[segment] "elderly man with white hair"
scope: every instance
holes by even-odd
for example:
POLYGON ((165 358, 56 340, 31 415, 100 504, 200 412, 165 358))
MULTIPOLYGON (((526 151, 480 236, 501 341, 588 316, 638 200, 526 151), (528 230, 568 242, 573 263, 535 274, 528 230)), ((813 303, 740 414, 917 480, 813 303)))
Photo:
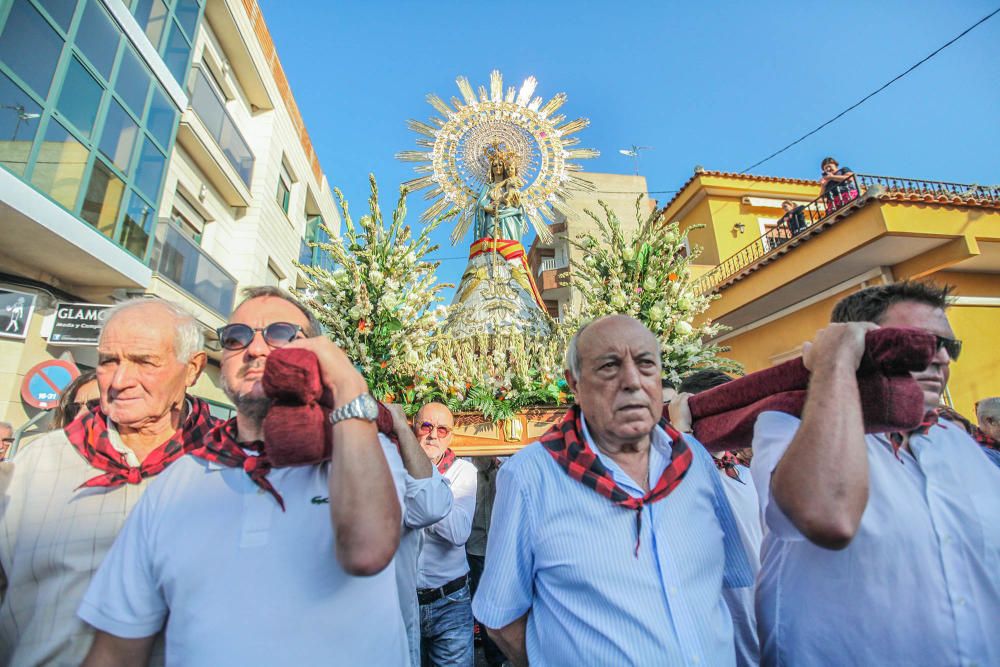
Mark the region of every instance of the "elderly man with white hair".
POLYGON ((0 498, 0 637, 0 665, 79 664, 86 655, 94 633, 75 613, 92 577, 150 479, 188 451, 215 423, 205 402, 185 394, 201 374, 206 362, 200 324, 186 311, 161 299, 134 299, 110 308, 99 340, 97 377, 101 405, 63 429, 52 431, 22 450, 6 466, 14 466, 8 487, 0 498))
POLYGON ((655 336, 636 319, 618 315, 595 320, 577 333, 568 347, 566 378, 578 402, 541 439, 518 452, 499 470, 493 516, 482 578, 473 603, 473 612, 514 665, 735 665, 732 621, 722 596, 722 588, 752 585, 752 576, 735 520, 711 456, 692 436, 679 434, 663 417, 660 346, 655 336))

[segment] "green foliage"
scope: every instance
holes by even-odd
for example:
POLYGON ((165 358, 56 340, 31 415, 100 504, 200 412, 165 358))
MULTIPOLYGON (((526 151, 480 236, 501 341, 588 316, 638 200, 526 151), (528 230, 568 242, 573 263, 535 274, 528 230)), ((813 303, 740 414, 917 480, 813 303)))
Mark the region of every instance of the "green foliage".
POLYGON ((696 326, 693 321, 707 310, 712 297, 697 294, 692 288, 690 264, 701 252, 696 246, 689 254, 686 248, 687 233, 699 226, 681 231, 677 222, 663 224, 657 211, 645 217, 640 210, 641 198, 636 201, 637 230, 627 238, 614 211, 603 202, 599 202, 604 210, 604 219, 587 210, 598 226, 599 238, 590 232, 567 241, 582 252, 583 261, 572 260, 569 282, 582 294, 582 304, 564 325, 568 331, 575 331, 582 323, 604 316, 619 313, 630 315, 642 321, 659 339, 662 347, 665 375, 675 382, 695 368, 711 366, 738 373, 740 365, 719 355, 725 348, 703 343, 704 339, 716 336, 726 328, 707 319, 696 326))

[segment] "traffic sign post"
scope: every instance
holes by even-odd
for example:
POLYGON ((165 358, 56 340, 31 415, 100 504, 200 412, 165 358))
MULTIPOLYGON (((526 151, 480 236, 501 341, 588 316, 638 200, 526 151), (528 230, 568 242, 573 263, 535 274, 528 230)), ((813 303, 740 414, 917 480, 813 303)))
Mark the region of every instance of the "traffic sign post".
POLYGON ((35 365, 25 374, 21 387, 22 400, 31 407, 47 410, 56 406, 63 391, 81 373, 76 365, 71 362, 62 360, 48 360, 35 365))

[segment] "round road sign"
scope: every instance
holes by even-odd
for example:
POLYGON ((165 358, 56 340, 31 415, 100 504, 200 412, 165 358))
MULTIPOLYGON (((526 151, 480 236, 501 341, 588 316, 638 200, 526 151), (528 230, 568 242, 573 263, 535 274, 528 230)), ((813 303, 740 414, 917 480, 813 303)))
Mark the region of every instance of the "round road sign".
POLYGON ((36 364, 25 374, 21 387, 21 395, 24 402, 33 407, 43 409, 51 409, 57 405, 62 392, 80 373, 79 369, 72 362, 61 360, 49 360, 36 364))

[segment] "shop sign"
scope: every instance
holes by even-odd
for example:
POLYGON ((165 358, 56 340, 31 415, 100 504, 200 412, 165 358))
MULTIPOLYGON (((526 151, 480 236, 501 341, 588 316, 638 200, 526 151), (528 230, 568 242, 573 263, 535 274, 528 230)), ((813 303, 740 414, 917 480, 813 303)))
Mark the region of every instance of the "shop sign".
POLYGON ((49 343, 53 345, 97 345, 101 329, 105 318, 106 312, 112 306, 105 304, 75 303, 60 302, 56 306, 55 316, 51 332, 49 336, 49 343))

